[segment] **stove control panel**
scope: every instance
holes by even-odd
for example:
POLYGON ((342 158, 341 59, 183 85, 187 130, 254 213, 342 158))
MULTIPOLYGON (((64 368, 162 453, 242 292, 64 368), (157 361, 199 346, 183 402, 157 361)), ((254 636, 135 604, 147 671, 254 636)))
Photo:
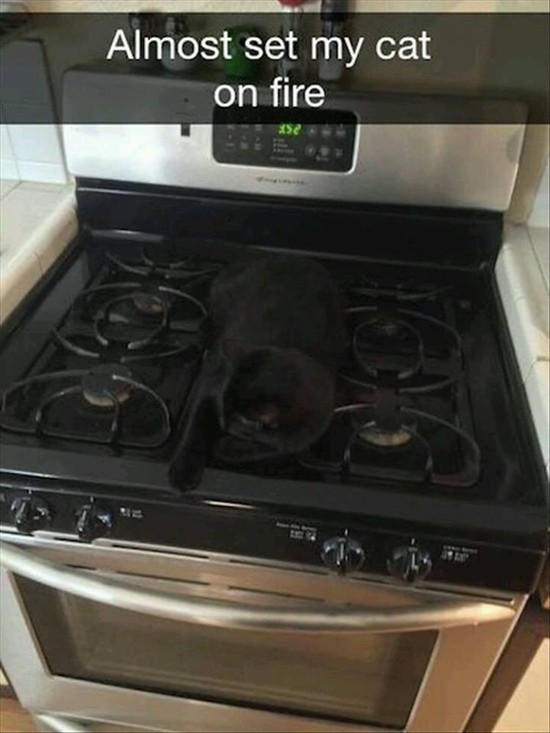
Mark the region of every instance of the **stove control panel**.
POLYGON ((0 524, 7 533, 44 534, 49 537, 73 535, 79 542, 87 543, 102 538, 114 542, 126 542, 138 547, 153 546, 227 555, 248 559, 252 562, 289 563, 299 568, 313 567, 349 577, 367 576, 413 586, 428 583, 432 588, 441 584, 526 593, 534 591, 545 557, 545 550, 522 548, 481 540, 393 529, 367 517, 358 517, 348 525, 337 517, 286 515, 222 505, 221 501, 215 506, 194 504, 181 499, 148 500, 81 493, 6 487, 0 487, 0 524))
POLYGON ((271 107, 226 109, 216 108, 214 115, 213 136, 213 156, 217 162, 238 165, 290 169, 297 169, 344 173, 352 169, 356 142, 357 118, 353 113, 333 110, 283 110, 279 112, 271 107))

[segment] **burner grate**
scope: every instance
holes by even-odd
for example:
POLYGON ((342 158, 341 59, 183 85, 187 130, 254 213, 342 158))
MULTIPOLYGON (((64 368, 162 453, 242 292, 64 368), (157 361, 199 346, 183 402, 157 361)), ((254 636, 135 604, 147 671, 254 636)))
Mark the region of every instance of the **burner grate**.
POLYGON ((381 386, 394 388, 400 394, 428 393, 456 383, 463 373, 463 356, 461 340, 457 330, 442 320, 417 310, 377 306, 352 307, 347 309, 351 333, 350 342, 351 357, 346 368, 341 371, 340 377, 349 384, 371 390, 381 386))
POLYGON ((480 474, 481 459, 479 447, 467 432, 448 421, 421 410, 395 404, 390 408, 382 408, 374 404, 356 403, 341 406, 335 409, 333 424, 325 436, 316 446, 297 457, 298 463, 308 469, 335 474, 348 481, 356 479, 381 478, 417 483, 426 483, 435 487, 466 488, 475 484, 480 474), (453 460, 442 460, 442 453, 436 450, 436 441, 433 436, 434 432, 444 432, 447 447, 456 442, 458 449, 453 460))
POLYGON ((142 248, 137 260, 130 262, 125 261, 112 253, 106 253, 106 259, 120 272, 135 275, 148 279, 155 278, 167 281, 182 281, 187 286, 191 285, 195 286, 200 283, 211 280, 214 275, 225 265, 221 262, 204 260, 194 257, 182 257, 170 245, 155 247, 155 255, 146 247, 142 248))
POLYGON ((51 338, 25 379, 11 386, 2 397, 0 427, 6 431, 34 436, 40 439, 55 439, 101 444, 122 449, 155 449, 163 446, 171 436, 172 430, 185 403, 203 351, 201 329, 207 314, 202 287, 206 281, 196 287, 197 279, 168 282, 164 270, 181 275, 184 263, 188 272, 203 278, 216 270, 213 264, 195 259, 182 260, 177 263, 154 263, 145 250, 142 254, 143 267, 128 278, 128 270, 132 265, 109 255, 85 290, 81 292, 66 313, 62 322, 52 329, 51 338))
MULTIPOLYGON (((464 491, 478 482, 481 471, 481 451, 472 434, 462 341, 454 319, 454 296, 452 287, 376 281, 352 274, 339 280, 341 292, 350 305, 346 309, 348 338, 346 356, 338 377, 337 390, 337 406, 331 426, 318 443, 304 453, 281 460, 276 475, 296 476, 302 474, 332 483, 361 485, 376 479, 419 488, 423 491, 464 491)), ((235 465, 235 461, 226 461, 225 468, 262 475, 272 471, 265 463, 235 465)), ((219 455, 214 452, 210 459, 219 464, 219 455)))
POLYGON ((103 364, 87 370, 72 370, 35 375, 12 385, 3 395, 1 403, 0 425, 3 429, 24 434, 68 440, 76 440, 128 448, 158 448, 165 444, 171 433, 171 416, 165 401, 152 389, 134 378, 130 369, 117 365, 103 364), (141 413, 142 417, 131 425, 124 416, 125 410, 141 413))

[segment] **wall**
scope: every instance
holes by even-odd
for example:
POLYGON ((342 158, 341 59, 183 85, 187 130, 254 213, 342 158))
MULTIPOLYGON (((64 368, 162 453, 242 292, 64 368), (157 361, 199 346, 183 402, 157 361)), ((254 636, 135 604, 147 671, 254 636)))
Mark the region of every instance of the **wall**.
POLYGON ((65 183, 67 179, 59 130, 53 122, 53 110, 46 64, 42 44, 36 41, 26 40, 7 44, 0 49, 0 83, 1 87, 0 110, 0 141, 1 145, 0 172, 1 179, 38 181, 52 183, 65 183), (5 124, 4 119, 15 120, 22 115, 41 124, 5 124), (28 83, 27 79, 32 79, 32 83, 28 83))
POLYGON ((546 639, 542 644, 513 695, 509 701, 495 727, 492 733, 547 733, 550 729, 549 695, 550 683, 550 640, 546 639))
POLYGON ((550 228, 550 216, 549 212, 550 196, 549 161, 547 157, 545 170, 543 175, 537 195, 536 195, 533 207, 529 220, 530 227, 541 227, 550 228))

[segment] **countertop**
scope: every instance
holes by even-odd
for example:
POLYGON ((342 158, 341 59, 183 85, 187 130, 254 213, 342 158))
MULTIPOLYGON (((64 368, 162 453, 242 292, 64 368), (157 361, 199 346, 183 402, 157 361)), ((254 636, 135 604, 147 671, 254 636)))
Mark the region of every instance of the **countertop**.
POLYGON ((550 457, 550 336, 549 319, 550 275, 550 229, 512 225, 506 225, 502 250, 496 266, 496 276, 523 381, 548 474, 550 457))
POLYGON ((63 185, 14 181, 2 179, 0 183, 0 322, 5 319, 34 285, 48 270, 74 237, 77 231, 74 185, 70 184, 63 185))

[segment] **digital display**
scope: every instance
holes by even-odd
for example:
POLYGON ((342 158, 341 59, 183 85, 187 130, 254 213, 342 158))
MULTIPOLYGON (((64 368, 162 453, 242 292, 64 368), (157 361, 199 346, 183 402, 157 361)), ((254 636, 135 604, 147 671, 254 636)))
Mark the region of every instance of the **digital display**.
POLYGON ((358 126, 358 116, 349 110, 299 108, 287 110, 266 106, 221 108, 217 105, 214 109, 212 151, 215 161, 222 164, 290 170, 307 170, 337 173, 349 172, 353 168, 358 126))
POLYGON ((303 128, 303 125, 299 123, 278 123, 278 135, 282 136, 295 137, 299 136, 302 132, 303 128))

